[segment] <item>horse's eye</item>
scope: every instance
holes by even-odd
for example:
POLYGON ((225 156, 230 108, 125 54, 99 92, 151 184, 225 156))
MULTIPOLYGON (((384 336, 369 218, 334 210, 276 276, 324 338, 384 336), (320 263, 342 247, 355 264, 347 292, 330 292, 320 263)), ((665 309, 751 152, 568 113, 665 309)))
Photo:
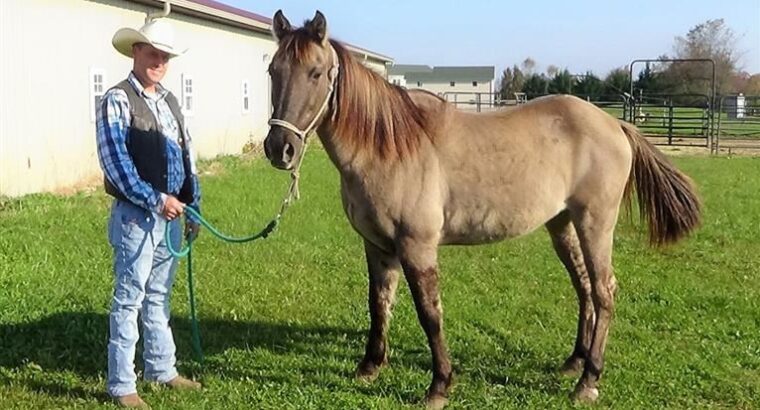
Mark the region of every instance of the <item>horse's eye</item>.
POLYGON ((318 80, 322 76, 322 72, 313 72, 312 77, 314 80, 318 80))

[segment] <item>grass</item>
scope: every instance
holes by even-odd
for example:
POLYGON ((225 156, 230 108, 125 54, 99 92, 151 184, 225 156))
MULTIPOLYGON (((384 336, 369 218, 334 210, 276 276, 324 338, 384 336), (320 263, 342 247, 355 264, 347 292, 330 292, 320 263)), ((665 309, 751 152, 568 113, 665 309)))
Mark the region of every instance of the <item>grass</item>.
MULTIPOLYGON (((365 265, 359 238, 349 226, 341 210, 337 174, 322 151, 309 151, 302 174, 302 199, 292 207, 274 237, 247 245, 226 245, 203 233, 196 247, 197 288, 206 365, 192 363, 185 276, 181 268, 174 292, 173 317, 180 371, 202 379, 208 389, 201 393, 178 393, 137 385, 146 400, 158 409, 416 408, 430 379, 430 356, 406 286, 402 286, 390 330, 391 364, 374 384, 366 385, 351 379, 355 364, 362 355, 368 323, 365 265)), ((760 179, 757 172, 760 160, 749 158, 685 158, 673 160, 697 181, 705 202, 704 227, 685 243, 665 250, 647 249, 643 228, 624 219, 618 227, 614 256, 620 288, 598 408, 760 408, 760 179)), ((65 197, 37 195, 0 203, 0 406, 4 408, 112 408, 104 394, 108 312, 112 279, 106 233, 109 199, 99 192, 65 197)), ((566 397, 576 381, 559 377, 554 370, 571 350, 576 324, 576 296, 543 231, 523 238, 490 246, 442 248, 441 252, 442 284, 447 336, 456 374, 450 408, 573 408, 566 397)), ((203 177, 206 216, 224 231, 241 235, 261 228, 276 210, 289 178, 258 159, 226 158, 204 167, 215 174, 203 177)))

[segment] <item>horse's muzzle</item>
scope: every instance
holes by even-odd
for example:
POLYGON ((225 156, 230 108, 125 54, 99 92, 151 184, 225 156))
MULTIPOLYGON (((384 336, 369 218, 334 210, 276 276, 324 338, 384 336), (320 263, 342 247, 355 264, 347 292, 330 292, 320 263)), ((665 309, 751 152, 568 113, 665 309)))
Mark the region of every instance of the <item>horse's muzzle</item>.
POLYGON ((293 168, 297 157, 297 150, 295 145, 288 140, 295 137, 291 136, 289 131, 276 128, 271 128, 264 142, 264 149, 266 157, 270 160, 271 165, 278 169, 289 170, 293 168))

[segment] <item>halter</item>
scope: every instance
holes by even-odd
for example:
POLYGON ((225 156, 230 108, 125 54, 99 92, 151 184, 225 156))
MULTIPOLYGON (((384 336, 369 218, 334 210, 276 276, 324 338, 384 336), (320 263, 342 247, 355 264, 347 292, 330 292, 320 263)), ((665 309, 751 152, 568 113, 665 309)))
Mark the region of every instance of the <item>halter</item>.
POLYGON ((312 129, 326 108, 331 98, 335 96, 336 83, 339 72, 339 61, 337 53, 332 45, 331 48, 333 59, 333 64, 329 72, 330 80, 330 84, 328 88, 328 92, 320 108, 317 112, 315 116, 306 128, 303 131, 293 124, 287 121, 279 119, 272 118, 267 122, 271 126, 280 126, 293 132, 304 144, 295 166, 291 172, 291 183, 276 218, 280 217, 295 199, 299 199, 300 195, 298 186, 300 175, 300 169, 306 151, 308 134, 312 129))
POLYGON ((339 71, 339 59, 334 47, 330 46, 333 59, 333 64, 329 72, 330 80, 330 84, 328 88, 328 92, 321 106, 308 126, 302 130, 290 122, 280 119, 271 118, 267 123, 271 126, 280 126, 291 131, 296 134, 299 139, 305 143, 306 141, 307 135, 312 129, 324 111, 334 93, 336 83, 339 71))

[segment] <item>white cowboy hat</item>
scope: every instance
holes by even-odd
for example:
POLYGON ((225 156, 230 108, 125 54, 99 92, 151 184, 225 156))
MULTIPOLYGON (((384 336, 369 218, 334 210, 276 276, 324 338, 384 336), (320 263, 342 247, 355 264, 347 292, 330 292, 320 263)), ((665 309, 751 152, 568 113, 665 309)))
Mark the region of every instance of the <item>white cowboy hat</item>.
POLYGON ((115 49, 124 55, 131 58, 133 57, 132 46, 137 43, 146 43, 151 45, 156 48, 169 54, 171 58, 184 54, 187 50, 179 50, 175 48, 174 41, 174 32, 171 25, 158 19, 147 22, 138 30, 130 28, 122 28, 117 31, 112 39, 112 43, 115 49))

